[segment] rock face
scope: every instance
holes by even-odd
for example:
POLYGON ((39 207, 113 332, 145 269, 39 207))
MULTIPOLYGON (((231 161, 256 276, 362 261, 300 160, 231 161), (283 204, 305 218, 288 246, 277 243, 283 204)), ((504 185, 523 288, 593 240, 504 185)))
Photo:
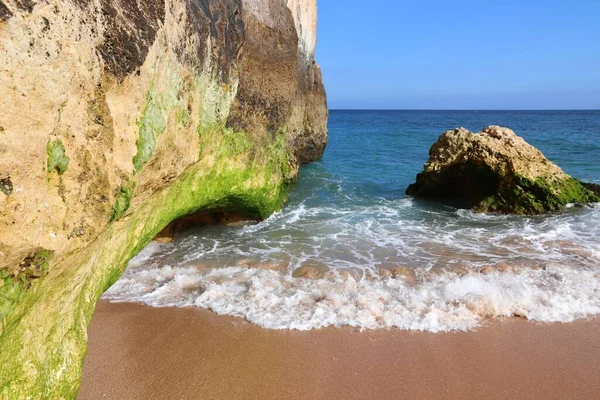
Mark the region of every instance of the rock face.
POLYGON ((568 203, 578 203, 582 204, 600 201, 596 185, 582 183, 563 172, 558 166, 551 162, 539 151, 509 129, 497 126, 489 126, 477 135, 463 128, 446 131, 430 149, 430 157, 424 167, 424 171, 418 174, 415 183, 409 186, 406 193, 411 196, 434 199, 463 208, 472 208, 478 212, 533 214, 562 210, 568 203))
POLYGON ((129 259, 174 219, 197 212, 263 218, 279 208, 285 200, 287 183, 297 178, 299 165, 321 158, 327 142, 327 105, 319 67, 314 60, 316 37, 316 0, 57 0, 49 3, 35 0, 0 0, 0 235, 0 398, 67 398, 76 396, 86 342, 86 328, 98 298, 123 272, 129 259))

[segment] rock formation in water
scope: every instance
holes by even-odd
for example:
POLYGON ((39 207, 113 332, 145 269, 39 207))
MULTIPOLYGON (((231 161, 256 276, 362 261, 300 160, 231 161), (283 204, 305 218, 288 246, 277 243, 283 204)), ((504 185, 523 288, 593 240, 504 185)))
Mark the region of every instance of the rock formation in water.
POLYGON ((562 210, 569 203, 585 204, 600 201, 597 185, 582 183, 563 172, 558 166, 551 162, 539 151, 509 129, 497 126, 489 126, 477 135, 463 128, 446 131, 430 149, 430 157, 424 167, 424 171, 418 174, 415 183, 409 186, 406 193, 412 196, 432 199, 463 208, 472 208, 478 212, 533 214, 562 210))
POLYGON ((0 223, 0 398, 68 398, 76 396, 87 339, 86 328, 100 294, 120 277, 129 259, 174 219, 197 212, 241 214, 250 218, 263 218, 279 208, 285 199, 286 185, 297 177, 299 165, 321 157, 327 142, 327 107, 320 69, 313 59, 316 40, 316 0, 55 0, 0 0, 0 223))

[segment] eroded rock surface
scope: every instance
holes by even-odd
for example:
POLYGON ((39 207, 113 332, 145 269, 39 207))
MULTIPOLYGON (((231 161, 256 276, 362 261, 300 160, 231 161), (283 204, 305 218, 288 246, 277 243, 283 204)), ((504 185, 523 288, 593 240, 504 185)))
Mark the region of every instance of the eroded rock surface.
POLYGON ((489 126, 477 134, 462 128, 446 131, 430 149, 430 157, 424 167, 424 171, 417 175, 416 182, 407 188, 407 195, 433 199, 463 208, 471 208, 479 212, 489 212, 527 214, 535 214, 561 210, 569 203, 585 204, 600 201, 595 185, 582 183, 563 172, 558 166, 551 162, 539 151, 509 129, 497 126, 489 126))
POLYGON ((86 344, 86 328, 99 295, 121 275, 129 259, 174 219, 203 210, 212 210, 259 219, 267 216, 281 206, 286 197, 286 184, 296 178, 300 164, 321 158, 327 141, 327 108, 320 70, 314 59, 316 36, 316 0, 59 0, 48 2, 25 0, 0 0, 0 223, 0 398, 74 397, 86 344), (43 268, 25 275, 22 265, 40 254, 53 254, 43 268))

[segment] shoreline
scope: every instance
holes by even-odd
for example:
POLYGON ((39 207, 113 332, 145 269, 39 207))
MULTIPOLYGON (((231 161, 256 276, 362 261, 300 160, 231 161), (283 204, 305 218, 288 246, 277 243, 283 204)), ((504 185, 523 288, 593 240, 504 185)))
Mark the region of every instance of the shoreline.
POLYGON ((112 398, 141 399, 188 398, 235 399, 239 398, 334 399, 416 399, 517 399, 600 398, 600 317, 568 323, 541 324, 514 318, 491 320, 485 326, 469 332, 435 333, 393 330, 360 331, 350 328, 326 328, 312 331, 266 330, 239 318, 219 315, 200 308, 155 308, 133 303, 111 303, 100 301, 88 331, 89 341, 79 399, 112 398))

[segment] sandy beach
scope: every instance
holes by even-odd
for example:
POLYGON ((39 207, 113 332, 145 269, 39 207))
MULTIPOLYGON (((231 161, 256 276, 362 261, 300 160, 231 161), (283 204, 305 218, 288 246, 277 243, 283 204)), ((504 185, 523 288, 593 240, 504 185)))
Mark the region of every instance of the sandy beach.
POLYGON ((330 328, 305 332, 264 330, 241 319, 218 315, 203 309, 152 308, 136 304, 113 304, 102 301, 98 305, 89 330, 89 344, 79 399, 437 399, 600 399, 600 320, 596 319, 565 324, 536 324, 515 318, 491 321, 474 332, 436 334, 393 330, 360 332, 349 328, 338 329, 330 328))

